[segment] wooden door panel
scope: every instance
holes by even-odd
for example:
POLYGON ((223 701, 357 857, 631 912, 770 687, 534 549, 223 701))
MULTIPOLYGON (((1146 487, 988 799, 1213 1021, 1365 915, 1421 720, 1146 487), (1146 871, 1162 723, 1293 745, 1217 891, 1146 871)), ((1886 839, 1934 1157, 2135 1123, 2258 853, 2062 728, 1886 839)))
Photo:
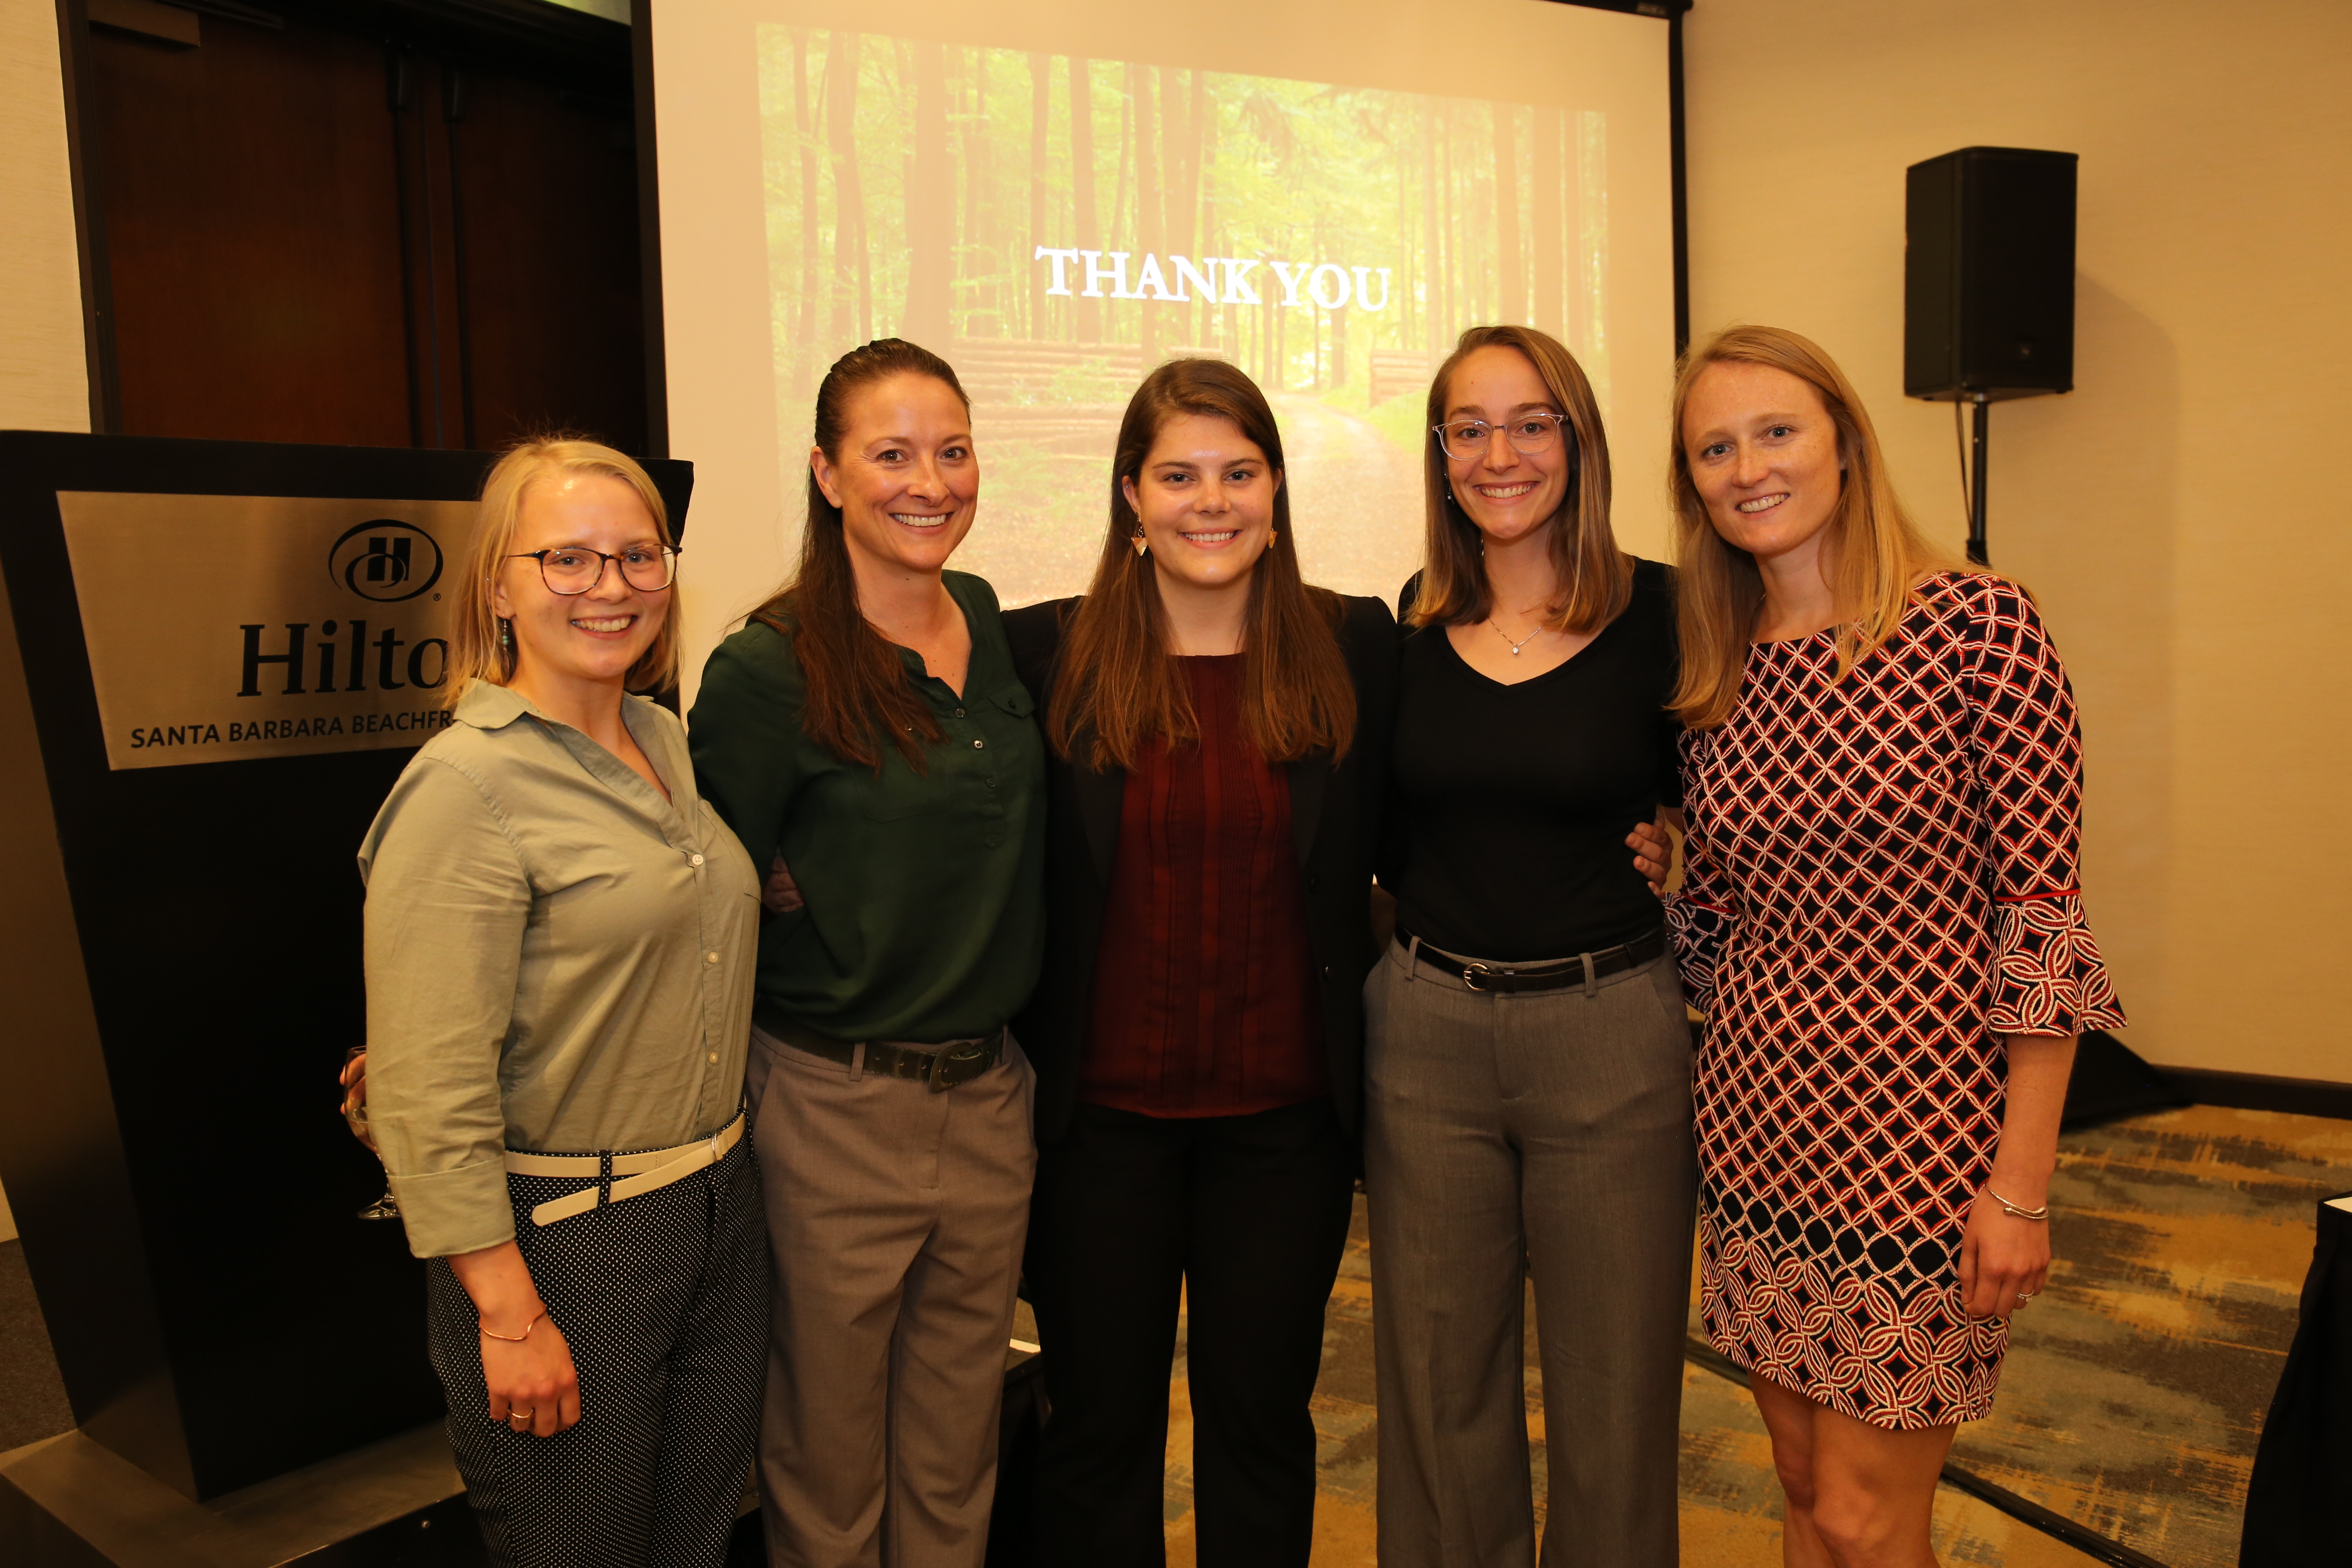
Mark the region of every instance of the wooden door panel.
POLYGON ((594 105, 521 78, 467 71, 457 95, 457 116, 448 126, 450 181, 457 211, 461 293, 469 392, 468 428, 477 446, 491 448, 530 433, 565 427, 590 434, 629 452, 644 450, 645 386, 635 160, 625 104, 594 105))
POLYGON ((415 443, 407 374, 399 177, 382 45, 290 20, 281 31, 215 19, 205 26, 201 47, 184 49, 98 28, 89 36, 97 100, 94 131, 103 186, 123 428, 127 434, 403 446, 415 443))

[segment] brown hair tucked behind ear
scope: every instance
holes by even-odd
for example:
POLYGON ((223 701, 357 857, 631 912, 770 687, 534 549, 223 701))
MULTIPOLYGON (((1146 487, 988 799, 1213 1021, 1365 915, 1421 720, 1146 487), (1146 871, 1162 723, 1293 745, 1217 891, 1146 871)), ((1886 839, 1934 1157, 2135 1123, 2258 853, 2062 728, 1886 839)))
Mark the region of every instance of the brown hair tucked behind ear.
POLYGON ((1447 418, 1451 378, 1461 363, 1481 348, 1512 348, 1528 360, 1566 420, 1562 437, 1570 442, 1575 465, 1569 497, 1554 518, 1550 552, 1562 594, 1546 616, 1546 625, 1558 631, 1596 632, 1619 616, 1632 599, 1633 559, 1617 547, 1611 523, 1612 478, 1608 447, 1598 405, 1587 377, 1564 345, 1537 329, 1509 324, 1467 328, 1432 381, 1423 443, 1426 515, 1426 559, 1418 596, 1408 618, 1411 626, 1475 624, 1492 613, 1491 593, 1483 564, 1483 542, 1475 525, 1453 499, 1446 459, 1433 429, 1447 418))
MULTIPOLYGON (((801 723, 805 734, 844 760, 879 771, 885 735, 917 772, 927 772, 922 747, 944 737, 936 717, 908 680, 900 655, 863 616, 845 542, 843 512, 826 498, 812 469, 806 486, 807 519, 796 576, 750 616, 790 640, 805 684, 801 723)), ((835 362, 819 386, 815 405, 814 444, 837 462, 853 395, 876 383, 901 374, 927 375, 947 385, 969 409, 971 404, 951 367, 940 356, 904 340, 884 338, 852 351, 835 362)))
MULTIPOLYGON (((1140 521, 1125 498, 1122 480, 1137 479, 1161 429, 1173 419, 1195 415, 1227 421, 1259 448, 1277 479, 1285 466, 1279 430, 1261 391, 1244 373, 1222 360, 1196 358, 1168 361, 1150 373, 1132 395, 1118 433, 1111 478, 1108 529, 1093 583, 1072 616, 1059 653, 1057 679, 1046 725, 1050 743, 1066 758, 1084 744, 1090 767, 1134 769, 1155 739, 1177 745, 1198 741, 1198 721, 1170 652, 1154 564, 1131 547, 1140 521)), ((1345 607, 1336 593, 1305 584, 1298 569, 1286 483, 1276 489, 1271 514, 1275 538, 1253 567, 1244 625, 1242 716, 1250 741, 1265 762, 1285 763, 1320 753, 1337 759, 1349 749, 1356 715, 1354 689, 1336 633, 1345 607)))

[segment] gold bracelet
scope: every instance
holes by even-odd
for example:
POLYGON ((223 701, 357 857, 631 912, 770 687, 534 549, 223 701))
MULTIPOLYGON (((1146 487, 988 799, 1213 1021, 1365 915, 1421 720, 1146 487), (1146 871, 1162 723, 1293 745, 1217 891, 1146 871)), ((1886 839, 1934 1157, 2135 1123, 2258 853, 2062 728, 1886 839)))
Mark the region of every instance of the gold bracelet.
POLYGON ((1984 1190, 1989 1195, 1992 1196, 2007 1215, 2030 1221, 2045 1222, 2050 1218, 2050 1210, 2047 1203, 2039 1207, 2030 1208, 2019 1205, 2000 1195, 1988 1185, 1984 1190))
POLYGON ((532 1316, 520 1333, 511 1336, 499 1334, 489 1329, 478 1318, 478 1326, 482 1336, 505 1342, 521 1342, 526 1341, 535 1323, 547 1314, 543 1304, 532 1316))

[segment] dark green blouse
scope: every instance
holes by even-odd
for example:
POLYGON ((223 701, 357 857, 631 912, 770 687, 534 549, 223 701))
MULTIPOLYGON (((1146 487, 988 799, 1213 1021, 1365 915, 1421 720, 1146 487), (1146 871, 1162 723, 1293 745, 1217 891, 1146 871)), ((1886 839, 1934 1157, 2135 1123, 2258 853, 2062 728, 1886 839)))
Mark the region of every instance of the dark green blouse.
POLYGON ((786 860, 806 902, 803 910, 765 920, 760 934, 754 1017, 772 1027, 779 1017, 840 1039, 931 1043, 988 1035, 1005 1024, 1026 1000, 1042 966, 1045 751, 1030 695, 1016 676, 992 587, 978 576, 949 571, 943 580, 970 626, 972 651, 962 697, 928 674, 914 651, 899 649, 909 679, 936 713, 945 739, 927 748, 927 773, 917 773, 895 747, 886 747, 881 773, 844 761, 805 736, 801 726, 803 681, 789 639, 756 622, 728 638, 711 656, 689 718, 689 743, 700 792, 736 834, 763 876, 776 855, 786 860))

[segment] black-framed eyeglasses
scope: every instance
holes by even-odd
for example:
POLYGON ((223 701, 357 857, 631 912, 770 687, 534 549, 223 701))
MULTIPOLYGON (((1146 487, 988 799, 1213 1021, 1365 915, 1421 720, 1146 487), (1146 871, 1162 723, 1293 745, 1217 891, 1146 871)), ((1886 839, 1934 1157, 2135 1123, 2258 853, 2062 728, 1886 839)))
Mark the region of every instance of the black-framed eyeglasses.
MULTIPOLYGON (((1538 455, 1550 450, 1559 442, 1567 415, 1546 412, 1518 415, 1503 426, 1512 448, 1523 455, 1538 455)), ((1469 461, 1482 456, 1488 450, 1495 427, 1480 420, 1456 420, 1431 426, 1443 450, 1454 458, 1469 461)))
POLYGON ((562 547, 509 555, 508 559, 533 559, 539 562, 543 581, 551 593, 568 596, 589 593, 602 581, 607 563, 617 563, 625 582, 642 592, 656 592, 669 587, 675 580, 678 547, 651 544, 632 546, 614 555, 583 547, 562 547))

